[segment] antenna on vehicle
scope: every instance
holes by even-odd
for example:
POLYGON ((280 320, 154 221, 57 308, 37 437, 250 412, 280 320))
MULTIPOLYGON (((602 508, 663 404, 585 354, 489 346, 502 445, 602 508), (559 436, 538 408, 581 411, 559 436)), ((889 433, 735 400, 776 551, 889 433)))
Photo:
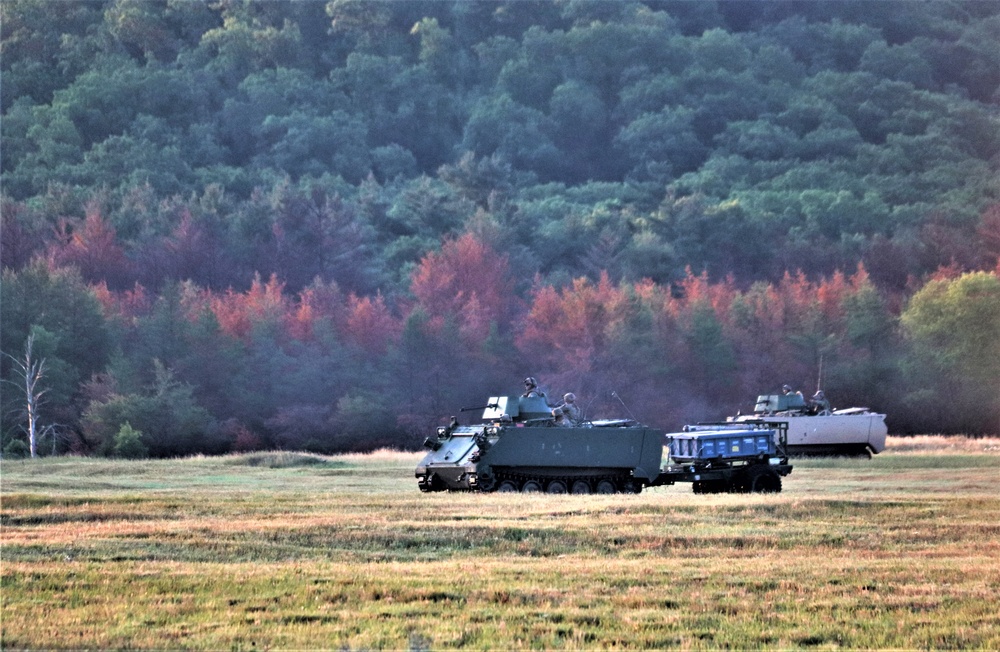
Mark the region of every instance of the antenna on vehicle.
POLYGON ((816 391, 818 392, 822 389, 821 380, 822 382, 823 360, 823 354, 821 354, 819 360, 819 368, 817 378, 817 382, 816 391))
POLYGON ((638 421, 618 394, 614 391, 610 394, 619 401, 623 406, 626 411, 632 419, 634 421, 638 421))
POLYGON ((587 401, 586 406, 581 409, 581 413, 580 420, 581 423, 588 421, 587 416, 592 405, 596 397, 591 397, 589 401, 587 401))

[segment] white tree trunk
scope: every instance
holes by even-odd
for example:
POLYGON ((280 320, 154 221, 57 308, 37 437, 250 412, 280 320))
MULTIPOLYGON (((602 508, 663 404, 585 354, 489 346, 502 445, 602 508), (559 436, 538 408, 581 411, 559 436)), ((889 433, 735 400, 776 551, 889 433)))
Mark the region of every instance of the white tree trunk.
POLYGON ((40 388, 40 382, 44 375, 45 367, 45 359, 38 360, 34 359, 33 352, 34 333, 28 336, 25 346, 25 350, 23 359, 15 361, 19 371, 23 378, 24 382, 25 402, 28 425, 27 429, 29 442, 30 456, 36 459, 37 451, 39 409, 42 397, 47 390, 40 388))
MULTIPOLYGON (((34 392, 34 388, 35 384, 32 377, 26 374, 25 379, 26 407, 28 423, 28 433, 30 454, 31 458, 37 458, 37 397, 34 392)), ((30 362, 30 352, 26 357, 26 362, 30 362)), ((36 379, 41 377, 39 373, 36 379)))

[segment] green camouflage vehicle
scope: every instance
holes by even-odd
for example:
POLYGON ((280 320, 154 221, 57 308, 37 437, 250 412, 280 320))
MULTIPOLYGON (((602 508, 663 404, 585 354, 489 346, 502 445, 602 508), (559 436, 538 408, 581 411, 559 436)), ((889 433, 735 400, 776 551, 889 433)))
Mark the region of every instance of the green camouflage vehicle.
POLYGON ((415 474, 421 491, 468 490, 514 492, 585 493, 638 492, 659 477, 665 433, 629 420, 586 421, 576 426, 557 427, 544 397, 499 396, 490 398, 483 411, 483 423, 476 425, 460 425, 453 418, 452 425, 438 428, 436 436, 426 439, 425 446, 430 450, 417 468, 415 474))

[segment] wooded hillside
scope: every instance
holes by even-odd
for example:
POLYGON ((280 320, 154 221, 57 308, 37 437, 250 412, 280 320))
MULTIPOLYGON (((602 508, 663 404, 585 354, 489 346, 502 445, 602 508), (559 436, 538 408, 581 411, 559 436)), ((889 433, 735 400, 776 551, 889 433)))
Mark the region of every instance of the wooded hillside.
POLYGON ((756 394, 789 382, 811 393, 819 379, 836 406, 865 405, 888 412, 891 432, 999 432, 1000 428, 1000 9, 995 2, 542 2, 147 0, 70 1, 10 0, 2 3, 2 299, 3 447, 11 455, 25 446, 23 355, 29 338, 43 367, 42 450, 163 455, 271 447, 325 451, 419 444, 429 427, 489 394, 516 392, 524 375, 538 375, 551 396, 574 390, 593 417, 621 412, 610 392, 626 398, 637 417, 666 429, 743 410, 756 394))

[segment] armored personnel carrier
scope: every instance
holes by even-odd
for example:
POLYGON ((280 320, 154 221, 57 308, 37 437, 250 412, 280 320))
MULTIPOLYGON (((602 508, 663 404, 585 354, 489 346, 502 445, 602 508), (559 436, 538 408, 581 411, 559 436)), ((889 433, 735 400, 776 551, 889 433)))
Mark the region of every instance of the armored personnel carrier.
POLYGON ((428 452, 415 469, 415 474, 420 491, 477 491, 575 493, 638 493, 645 487, 691 482, 696 493, 719 492, 781 491, 780 477, 791 473, 784 450, 783 428, 761 423, 695 427, 671 435, 628 419, 586 421, 576 426, 557 426, 543 397, 492 396, 483 411, 483 424, 461 426, 456 419, 424 441, 428 452), (675 464, 663 466, 665 444, 675 464))
POLYGON ((638 492, 659 475, 665 433, 628 420, 589 421, 577 426, 557 427, 544 397, 500 396, 490 398, 483 411, 483 424, 460 426, 454 418, 451 425, 438 428, 437 435, 426 440, 425 446, 429 451, 415 471, 421 491, 451 490, 512 491, 562 493, 599 493, 638 492))
POLYGON ((886 415, 875 412, 866 407, 855 407, 844 409, 820 409, 806 402, 803 396, 798 393, 758 395, 753 413, 731 417, 726 420, 733 423, 763 422, 772 424, 787 423, 788 453, 795 455, 814 455, 823 454, 868 456, 879 453, 885 448, 887 429, 885 422, 886 415))

